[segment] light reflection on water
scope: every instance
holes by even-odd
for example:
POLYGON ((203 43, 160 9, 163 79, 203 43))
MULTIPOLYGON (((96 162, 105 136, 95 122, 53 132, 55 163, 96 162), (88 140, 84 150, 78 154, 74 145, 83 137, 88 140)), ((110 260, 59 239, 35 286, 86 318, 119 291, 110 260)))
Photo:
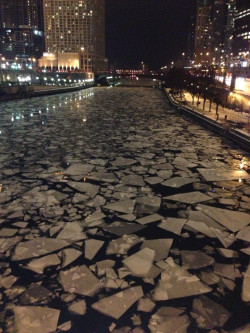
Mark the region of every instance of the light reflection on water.
POLYGON ((28 99, 11 101, 1 104, 0 109, 0 115, 1 119, 0 126, 0 134, 4 134, 4 128, 10 123, 19 123, 19 126, 21 126, 20 122, 24 122, 26 126, 28 121, 31 125, 34 118, 36 123, 40 121, 40 125, 45 125, 47 121, 47 116, 52 115, 56 112, 61 111, 65 111, 65 105, 68 110, 78 110, 83 112, 81 118, 87 120, 87 117, 84 111, 85 110, 84 105, 85 101, 89 99, 94 96, 94 91, 93 87, 88 89, 71 93, 70 97, 67 96, 70 94, 63 94, 55 95, 47 97, 47 96, 39 98, 28 99))

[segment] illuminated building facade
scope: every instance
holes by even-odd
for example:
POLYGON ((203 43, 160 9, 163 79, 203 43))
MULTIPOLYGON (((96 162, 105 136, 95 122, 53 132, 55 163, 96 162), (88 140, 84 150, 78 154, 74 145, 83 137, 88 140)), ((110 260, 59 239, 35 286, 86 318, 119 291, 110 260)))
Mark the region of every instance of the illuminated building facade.
POLYGON ((20 58, 30 58, 32 57, 39 58, 43 51, 42 15, 41 16, 42 5, 41 0, 0 0, 0 53, 5 57, 9 59, 20 58))
POLYGON ((106 65, 105 58, 105 4, 104 0, 43 0, 44 23, 46 53, 39 63, 41 67, 48 65, 47 57, 57 57, 56 67, 70 67, 70 69, 79 69, 85 72, 95 72, 102 71, 106 65), (59 60, 64 58, 64 63, 59 60), (68 58, 66 54, 71 54, 68 58), (62 56, 63 52, 66 55, 62 56), (65 64, 65 58, 67 62, 65 64))
POLYGON ((226 24, 225 43, 226 63, 226 65, 230 65, 232 61, 233 57, 233 45, 234 29, 235 25, 236 7, 236 0, 229 0, 227 4, 227 17, 226 24))
POLYGON ((228 0, 214 0, 212 7, 211 16, 211 22, 212 26, 211 33, 211 53, 212 63, 215 65, 225 65, 226 59, 225 45, 226 35, 227 15, 228 9, 227 4, 228 0))
POLYGON ((190 65, 192 63, 194 51, 195 34, 196 32, 196 17, 194 16, 192 16, 190 22, 189 30, 188 35, 188 39, 187 56, 187 64, 190 65))
POLYGON ((250 9, 250 0, 243 1, 245 0, 240 0, 237 4, 238 8, 237 9, 237 13, 235 17, 235 25, 234 38, 233 47, 236 64, 246 67, 250 65, 250 9))
POLYGON ((208 65, 211 61, 211 48, 212 44, 211 35, 212 26, 211 17, 212 3, 208 0, 197 0, 197 10, 196 27, 195 32, 194 55, 194 60, 197 65, 208 65))

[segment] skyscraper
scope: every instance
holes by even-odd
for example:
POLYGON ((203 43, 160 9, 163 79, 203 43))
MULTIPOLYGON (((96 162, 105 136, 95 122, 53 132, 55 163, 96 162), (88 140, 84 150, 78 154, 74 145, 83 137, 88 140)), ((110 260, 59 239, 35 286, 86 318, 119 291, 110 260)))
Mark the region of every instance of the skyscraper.
POLYGON ((0 53, 7 58, 11 59, 16 57, 21 58, 38 57, 42 54, 43 48, 43 39, 41 13, 42 8, 41 4, 41 0, 0 0, 0 53))
POLYGON ((213 64, 218 65, 224 64, 225 66, 225 59, 226 55, 225 48, 226 28, 227 18, 227 1, 229 0, 214 0, 212 7, 211 18, 211 22, 212 26, 211 31, 211 55, 213 62, 213 64))
POLYGON ((46 57, 52 59, 51 64, 56 67, 78 68, 84 71, 97 71, 102 70, 105 66, 105 5, 104 0, 43 0, 45 42, 45 46, 47 53, 41 61, 40 65, 49 65, 46 61, 46 57))
POLYGON ((212 4, 210 0, 197 0, 197 15, 196 22, 194 50, 195 54, 195 63, 198 65, 208 65, 211 60, 211 50, 212 42, 211 35, 212 27, 211 14, 212 4))
POLYGON ((236 7, 236 0, 228 0, 227 9, 227 19, 226 26, 225 43, 226 63, 226 65, 229 65, 231 63, 233 56, 233 39, 235 23, 236 7))
POLYGON ((237 7, 238 11, 235 17, 235 27, 233 47, 234 51, 235 60, 240 64, 245 67, 250 65, 250 23, 249 25, 250 19, 250 4, 249 0, 241 0, 237 2, 238 9, 237 7))

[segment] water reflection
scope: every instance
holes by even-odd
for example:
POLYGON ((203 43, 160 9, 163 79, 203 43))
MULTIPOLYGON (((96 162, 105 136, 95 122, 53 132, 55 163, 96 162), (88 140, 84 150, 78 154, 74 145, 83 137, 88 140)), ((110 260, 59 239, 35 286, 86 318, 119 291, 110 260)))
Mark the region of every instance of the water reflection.
POLYGON ((83 111, 81 117, 86 123, 87 119, 85 113, 85 104, 87 100, 94 96, 94 88, 84 90, 80 91, 68 94, 69 93, 64 94, 56 95, 48 97, 47 96, 40 98, 35 98, 27 100, 19 100, 8 102, 4 105, 3 103, 0 107, 0 114, 2 120, 0 126, 0 134, 3 134, 4 129, 8 124, 7 118, 10 124, 15 124, 18 122, 20 126, 24 125, 27 126, 27 121, 31 125, 34 121, 37 126, 40 121, 40 125, 44 125, 49 122, 47 116, 53 115, 57 112, 63 111, 61 112, 77 110, 83 111))

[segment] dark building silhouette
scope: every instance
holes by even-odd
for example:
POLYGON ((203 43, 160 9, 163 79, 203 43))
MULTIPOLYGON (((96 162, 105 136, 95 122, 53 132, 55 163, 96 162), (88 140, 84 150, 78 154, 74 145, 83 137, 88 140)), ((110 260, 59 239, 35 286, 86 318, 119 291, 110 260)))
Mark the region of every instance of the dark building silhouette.
POLYGON ((228 5, 227 7, 228 0, 214 0, 211 11, 211 25, 212 23, 211 32, 211 56, 214 64, 218 65, 225 64, 226 52, 225 53, 226 33, 227 18, 228 10, 228 5))
POLYGON ((249 56, 250 50, 250 0, 239 0, 237 3, 237 13, 235 17, 234 39, 233 46, 233 50, 236 62, 237 63, 243 66, 250 66, 250 54, 249 56))
POLYGON ((225 47, 226 61, 226 65, 228 65, 232 62, 233 58, 233 41, 235 22, 235 17, 237 12, 236 5, 236 0, 229 0, 227 4, 227 14, 226 23, 225 42, 225 47))
POLYGON ((40 57, 43 51, 43 42, 42 9, 42 0, 0 0, 0 53, 5 57, 9 59, 20 58, 29 58, 33 57, 36 58, 40 57))

